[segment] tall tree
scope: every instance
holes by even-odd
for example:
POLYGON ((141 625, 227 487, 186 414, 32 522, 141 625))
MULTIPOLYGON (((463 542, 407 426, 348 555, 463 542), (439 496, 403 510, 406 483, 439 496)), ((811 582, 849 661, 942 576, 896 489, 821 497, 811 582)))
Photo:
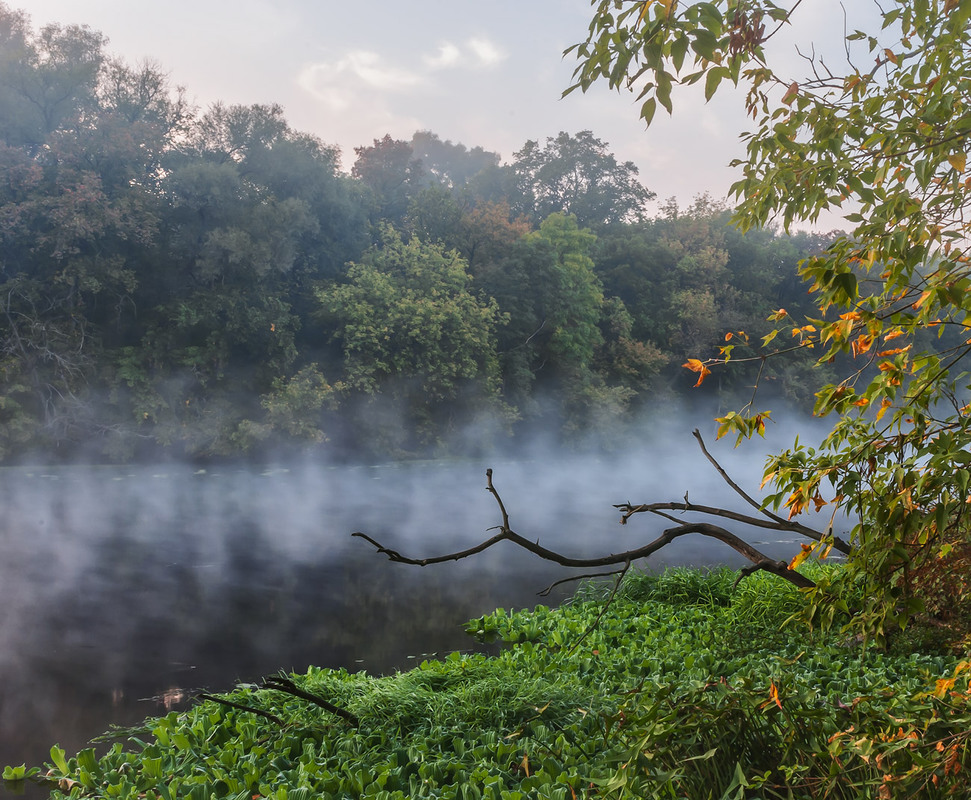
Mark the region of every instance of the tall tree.
POLYGON ((457 253, 413 238, 405 242, 391 227, 384 226, 381 241, 347 269, 346 282, 317 290, 323 331, 331 331, 342 347, 344 361, 342 378, 335 387, 358 402, 363 424, 373 427, 369 434, 387 438, 381 444, 401 452, 432 445, 479 410, 501 411, 494 333, 500 314, 495 302, 473 296, 466 263, 457 253), (378 412, 387 398, 393 401, 386 417, 378 412))
POLYGON ((465 186, 476 175, 486 169, 498 167, 500 160, 499 154, 485 150, 479 146, 468 148, 462 144, 449 141, 442 141, 439 136, 429 131, 416 131, 410 142, 414 158, 420 162, 426 180, 439 183, 449 188, 457 189, 465 186))
POLYGON ((591 131, 581 131, 574 136, 562 131, 557 137, 549 137, 543 147, 536 141, 528 141, 521 150, 514 154, 513 168, 521 195, 522 209, 539 221, 554 213, 573 214, 582 228, 643 219, 645 212, 645 203, 655 196, 637 180, 638 168, 631 162, 618 162, 606 143, 594 137, 591 131))
POLYGON ((371 146, 355 147, 357 157, 351 172, 352 176, 358 179, 370 190, 374 207, 373 220, 386 220, 396 224, 401 222, 407 210, 410 199, 421 189, 423 171, 420 160, 416 158, 411 143, 395 139, 387 134, 381 139, 375 139, 371 146))
POLYGON ((170 97, 159 75, 150 118, 125 117, 107 97, 130 92, 149 70, 117 72, 102 53, 103 38, 85 28, 48 26, 33 35, 24 17, 0 6, 0 107, 0 157, 6 178, 0 186, 0 361, 0 391, 7 409, 18 408, 19 420, 33 419, 39 439, 62 443, 113 427, 95 414, 101 400, 91 379, 103 369, 105 348, 122 337, 133 319, 134 293, 145 254, 157 236, 159 207, 157 185, 162 154, 182 118, 184 107, 177 93, 170 97), (115 93, 107 91, 110 70, 115 93))

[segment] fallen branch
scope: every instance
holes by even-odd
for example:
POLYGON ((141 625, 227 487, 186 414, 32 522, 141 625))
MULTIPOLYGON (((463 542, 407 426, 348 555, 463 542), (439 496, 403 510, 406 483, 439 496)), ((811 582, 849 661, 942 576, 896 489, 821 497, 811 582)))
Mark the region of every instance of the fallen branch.
POLYGON ((308 701, 343 719, 356 728, 359 724, 359 718, 352 713, 338 707, 323 698, 303 690, 296 686, 292 680, 278 676, 264 679, 263 688, 283 692, 308 701))
POLYGON ((567 567, 590 568, 621 564, 648 557, 682 536, 695 533, 722 541, 761 569, 771 572, 801 588, 816 586, 814 582, 794 570, 789 569, 785 562, 772 560, 756 548, 722 527, 705 522, 687 522, 668 529, 652 542, 641 547, 614 554, 593 558, 574 558, 546 548, 521 536, 511 529, 508 514, 492 480, 492 469, 486 471, 487 489, 495 498, 500 510, 502 522, 496 535, 470 548, 438 556, 419 558, 409 557, 389 548, 362 532, 356 532, 351 535, 366 540, 393 562, 421 566, 460 560, 482 552, 503 541, 508 541, 548 561, 567 567))
POLYGON ((276 716, 268 712, 248 706, 230 701, 224 699, 207 693, 198 693, 197 698, 204 700, 208 700, 234 709, 252 713, 267 719, 281 726, 285 726, 283 720, 276 716))

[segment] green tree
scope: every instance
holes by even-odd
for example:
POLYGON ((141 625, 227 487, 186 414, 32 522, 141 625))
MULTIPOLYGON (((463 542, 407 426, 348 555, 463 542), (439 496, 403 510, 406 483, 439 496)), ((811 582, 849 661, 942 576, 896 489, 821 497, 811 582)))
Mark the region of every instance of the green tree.
POLYGON ((317 290, 322 334, 332 331, 343 352, 343 374, 335 387, 350 399, 361 401, 361 424, 381 426, 370 434, 387 440, 381 443, 403 452, 434 444, 480 411, 502 411, 499 395, 499 376, 494 333, 500 318, 496 302, 473 296, 466 263, 456 252, 412 238, 406 241, 389 226, 384 226, 380 243, 366 252, 359 261, 348 266, 345 282, 317 290), (397 415, 381 422, 374 410, 384 408, 383 401, 390 400, 397 415))
POLYGON ((456 189, 463 187, 476 175, 486 169, 498 167, 501 157, 496 153, 488 151, 478 146, 467 148, 461 143, 453 144, 450 140, 443 141, 435 134, 429 131, 416 131, 410 143, 414 158, 420 162, 424 178, 429 182, 436 182, 449 188, 456 189))
POLYGON ((606 143, 594 137, 591 131, 580 131, 575 136, 562 132, 556 137, 549 137, 544 147, 535 141, 528 141, 514 156, 512 167, 517 180, 522 210, 538 221, 554 213, 573 214, 581 227, 592 227, 644 218, 646 202, 655 196, 637 180, 638 168, 631 162, 620 162, 608 151, 606 143))
MULTIPOLYGON (((816 394, 816 414, 838 417, 820 449, 795 446, 770 459, 766 475, 775 488, 768 501, 796 516, 811 506, 832 505, 856 518, 846 581, 863 588, 864 600, 852 622, 880 638, 922 606, 929 577, 946 580, 948 559, 971 545, 966 516, 971 480, 971 421, 967 365, 971 303, 969 257, 971 190, 967 154, 971 117, 971 3, 966 0, 898 0, 874 8, 876 23, 870 31, 848 31, 840 45, 845 61, 810 59, 806 74, 789 74, 765 45, 784 24, 798 26, 799 2, 786 6, 766 0, 731 0, 684 4, 648 0, 632 3, 596 2, 587 40, 569 50, 580 58, 575 87, 586 89, 599 80, 641 93, 641 116, 650 124, 658 105, 672 112, 675 86, 701 82, 708 98, 726 81, 744 87, 746 108, 754 120, 735 190, 740 202, 735 215, 743 227, 762 227, 776 217, 786 226, 839 209, 854 229, 802 264, 802 275, 814 294, 815 310, 809 319, 794 318, 783 308, 773 315, 790 344, 773 350, 773 334, 766 335, 760 360, 794 347, 813 348, 821 365, 840 355, 852 358, 856 367, 846 379, 825 385, 816 394), (928 347, 928 331, 942 338, 928 347)), ((721 419, 722 431, 749 434, 765 419, 752 410, 721 419)), ((825 587, 816 587, 816 618, 831 622, 837 608, 825 587)), ((717 360, 688 362, 701 377, 732 352, 717 360)), ((952 580, 954 600, 967 594, 962 582, 952 580)), ((823 553, 834 541, 826 537, 810 549, 823 553)))
POLYGON ((162 155, 186 117, 180 93, 169 92, 163 76, 149 66, 131 70, 108 60, 103 51, 103 38, 85 28, 48 26, 34 35, 24 17, 0 5, 0 161, 5 179, 0 187, 0 390, 7 413, 15 413, 17 437, 32 425, 35 443, 65 447, 86 435, 103 434, 116 428, 97 411, 104 399, 96 385, 105 379, 106 352, 126 336, 135 316, 134 292, 146 253, 157 238, 159 223, 158 181, 162 155))
POLYGON ((313 137, 291 130, 278 106, 216 106, 192 124, 178 150, 168 154, 163 188, 167 202, 161 245, 154 255, 156 268, 140 280, 138 298, 147 309, 137 343, 123 351, 117 396, 129 406, 132 415, 163 444, 182 447, 193 455, 230 455, 281 440, 324 441, 318 413, 333 394, 318 370, 328 354, 311 335, 301 336, 302 318, 310 313, 315 283, 338 275, 366 238, 366 218, 351 181, 338 175, 336 152, 313 137))
POLYGON ((410 143, 394 139, 388 133, 381 139, 375 139, 372 145, 353 148, 357 157, 351 171, 352 175, 369 189, 373 210, 372 222, 389 221, 397 225, 403 220, 411 198, 420 191, 422 184, 423 168, 410 143))

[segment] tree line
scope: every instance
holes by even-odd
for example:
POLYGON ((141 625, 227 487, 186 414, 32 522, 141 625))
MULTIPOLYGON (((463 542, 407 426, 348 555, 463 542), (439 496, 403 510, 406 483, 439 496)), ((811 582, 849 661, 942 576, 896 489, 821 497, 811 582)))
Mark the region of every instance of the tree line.
MULTIPOLYGON (((616 435, 631 420, 693 385, 682 366, 686 359, 755 341, 769 331, 772 310, 812 308, 797 275, 797 263, 825 247, 832 237, 762 228, 743 234, 730 225, 731 210, 705 196, 685 208, 670 200, 649 216, 650 193, 631 162, 620 162, 590 130, 528 142, 505 163, 498 154, 417 131, 409 142, 387 136, 357 148, 350 175, 342 171, 339 150, 289 126, 280 106, 192 106, 156 64, 129 65, 110 56, 103 36, 84 26, 48 25, 35 32, 25 14, 0 4, 0 328, 0 458, 11 462, 29 453, 122 460, 170 455, 200 458, 258 455, 276 448, 321 449, 335 456, 435 454, 459 443, 484 448, 541 424, 567 438, 616 435)), ((805 398, 813 359, 803 356, 762 375, 784 395, 805 398)), ((751 391, 756 365, 701 387, 707 394, 751 391)))

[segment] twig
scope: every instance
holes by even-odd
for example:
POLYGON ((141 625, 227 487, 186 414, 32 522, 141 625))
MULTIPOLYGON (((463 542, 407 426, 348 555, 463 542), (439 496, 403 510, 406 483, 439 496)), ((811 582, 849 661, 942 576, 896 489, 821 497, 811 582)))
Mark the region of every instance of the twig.
POLYGON ((558 580, 551 584, 541 591, 537 593, 540 596, 548 596, 552 589, 565 583, 599 577, 607 577, 615 575, 622 571, 615 571, 595 573, 586 573, 565 578, 558 580))
POLYGON ((252 713, 265 718, 281 726, 285 726, 283 720, 276 716, 268 712, 251 707, 226 700, 210 694, 200 692, 197 696, 197 698, 210 701, 239 710, 252 713))
POLYGON ((298 687, 289 679, 282 677, 270 677, 264 679, 263 688, 283 692, 308 701, 340 717, 356 728, 359 724, 359 718, 350 712, 336 706, 325 699, 303 690, 298 687))
POLYGON ((571 647, 566 655, 571 655, 595 628, 596 629, 615 599, 624 577, 631 566, 631 562, 628 560, 619 572, 613 588, 611 592, 596 618, 587 628, 575 643, 571 647))

